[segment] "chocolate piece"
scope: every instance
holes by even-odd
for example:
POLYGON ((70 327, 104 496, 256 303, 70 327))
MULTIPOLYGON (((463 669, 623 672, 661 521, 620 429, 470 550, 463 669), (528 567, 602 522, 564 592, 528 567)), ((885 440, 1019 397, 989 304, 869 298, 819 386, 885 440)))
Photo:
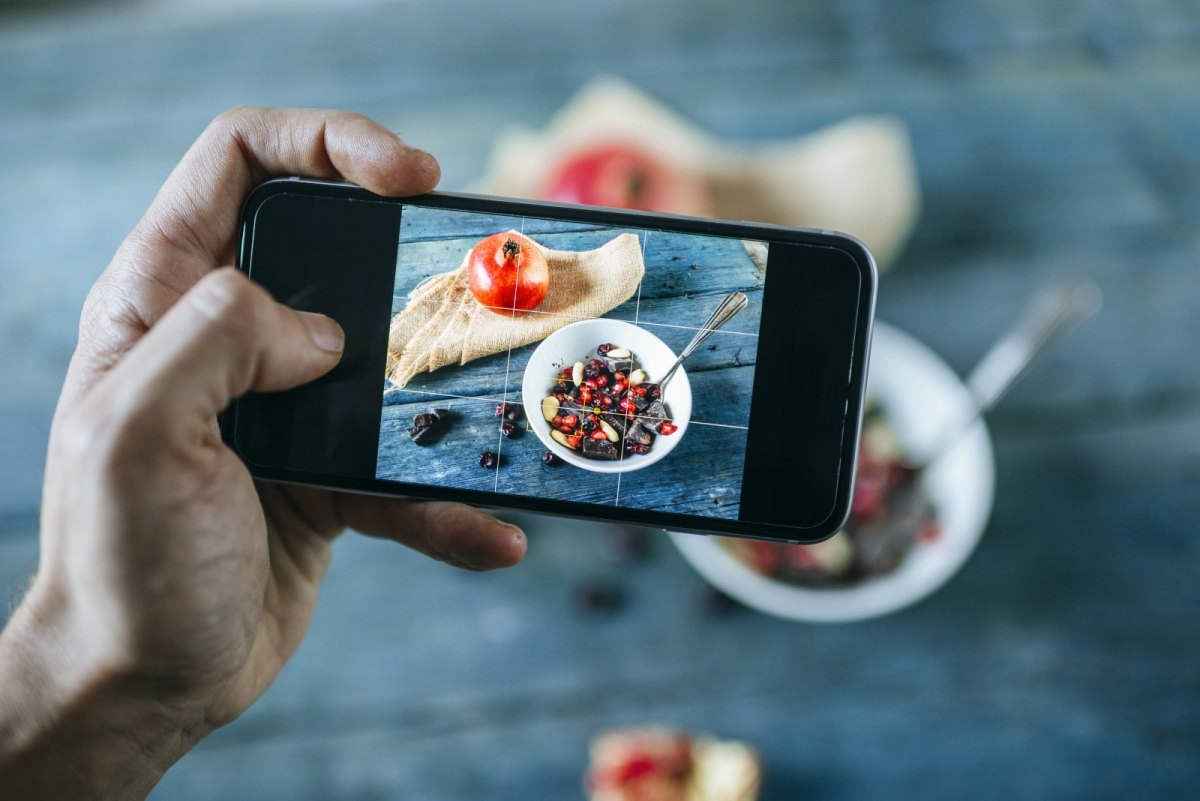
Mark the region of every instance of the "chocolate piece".
POLYGON ((634 443, 642 445, 649 446, 654 442, 654 436, 640 421, 636 421, 628 430, 625 434, 625 439, 634 443))
POLYGON ((443 408, 429 410, 429 412, 416 414, 413 419, 413 425, 407 428, 406 430, 413 442, 419 445, 428 445, 439 439, 448 426, 448 422, 451 415, 451 410, 443 408))
POLYGON ((588 458, 612 461, 618 459, 620 455, 614 445, 606 439, 593 439, 589 437, 582 440, 581 447, 582 455, 588 458))

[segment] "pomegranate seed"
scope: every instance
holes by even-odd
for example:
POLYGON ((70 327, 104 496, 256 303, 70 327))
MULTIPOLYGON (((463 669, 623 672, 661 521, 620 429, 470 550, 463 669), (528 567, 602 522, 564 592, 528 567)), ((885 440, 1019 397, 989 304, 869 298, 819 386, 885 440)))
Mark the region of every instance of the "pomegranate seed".
POLYGON ((608 395, 600 395, 599 401, 604 408, 611 408, 614 402, 612 398, 608 395))
POLYGON ((608 381, 607 375, 602 373, 597 376, 593 383, 594 383, 596 387, 603 387, 607 385, 608 381))
POLYGON ((572 379, 573 375, 573 365, 565 368, 560 373, 561 377, 568 379, 572 379))
POLYGON ((594 391, 599 387, 596 381, 591 379, 586 379, 588 380, 584 380, 582 385, 587 388, 594 391))
POLYGON ((614 380, 619 382, 627 380, 627 377, 625 373, 620 371, 616 371, 613 375, 614 380))
POLYGON ((566 396, 565 392, 559 391, 554 391, 553 396, 558 400, 560 404, 565 400, 566 396))
POLYGON ((627 381, 623 380, 618 380, 613 387, 613 392, 621 392, 625 391, 628 387, 627 381))
POLYGON ((580 444, 581 435, 569 435, 565 437, 569 446, 574 449, 578 449, 580 444))
POLYGON ((577 415, 573 414, 563 415, 562 424, 565 426, 573 428, 579 423, 579 419, 577 415))
POLYGON ((607 440, 607 436, 602 429, 597 428, 597 429, 591 432, 589 436, 593 440, 607 440))
POLYGON ((659 433, 662 435, 670 435, 679 429, 673 422, 665 421, 659 426, 659 433))
POLYGON ((643 398, 646 396, 647 392, 646 388, 642 386, 637 386, 630 389, 633 395, 639 398, 643 398))
POLYGON ((579 397, 580 404, 587 405, 592 402, 593 392, 588 389, 584 388, 580 390, 579 397))

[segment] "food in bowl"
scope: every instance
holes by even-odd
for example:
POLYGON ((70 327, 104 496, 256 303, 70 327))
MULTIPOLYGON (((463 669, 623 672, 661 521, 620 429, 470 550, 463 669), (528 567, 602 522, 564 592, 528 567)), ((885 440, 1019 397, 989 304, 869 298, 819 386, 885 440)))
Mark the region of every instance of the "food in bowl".
POLYGON ((813 545, 792 545, 721 537, 722 545, 740 561, 762 575, 791 584, 809 587, 845 586, 892 573, 919 543, 935 541, 939 537, 940 529, 932 502, 914 470, 903 460, 900 446, 891 425, 880 407, 871 403, 865 412, 852 510, 846 526, 829 540, 813 545))
POLYGON ((672 436, 677 430, 662 399, 661 385, 650 381, 631 350, 609 343, 602 343, 582 359, 563 368, 541 402, 542 416, 551 427, 550 436, 557 443, 588 459, 610 461, 646 455, 653 449, 657 436, 672 436))
POLYGON ((591 746, 591 762, 584 784, 590 801, 754 801, 758 796, 762 778, 762 766, 754 749, 744 742, 733 740, 720 740, 661 725, 648 725, 607 731, 595 738, 591 746))

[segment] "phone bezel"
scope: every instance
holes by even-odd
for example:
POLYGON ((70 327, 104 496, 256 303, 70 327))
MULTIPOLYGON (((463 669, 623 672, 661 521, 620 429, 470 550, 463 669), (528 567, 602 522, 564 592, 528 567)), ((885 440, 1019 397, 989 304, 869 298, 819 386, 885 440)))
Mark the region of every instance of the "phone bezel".
POLYGON ((493 197, 479 194, 436 192, 406 197, 381 197, 353 184, 302 178, 281 178, 268 181, 253 189, 243 206, 236 267, 251 274, 256 214, 270 198, 280 194, 296 194, 348 200, 418 205, 506 215, 527 216, 788 243, 841 250, 859 270, 858 313, 854 328, 849 381, 847 385, 838 481, 831 510, 824 519, 808 525, 784 526, 532 497, 501 495, 481 491, 311 472, 254 463, 239 450, 234 436, 238 404, 236 400, 222 416, 221 427, 226 442, 241 456, 254 476, 275 481, 391 497, 397 496, 460 501, 490 508, 510 508, 557 516, 629 522, 663 529, 810 543, 820 541, 836 532, 849 516, 862 420, 878 276, 874 259, 863 244, 849 235, 827 230, 806 229, 740 221, 726 221, 616 209, 493 197))

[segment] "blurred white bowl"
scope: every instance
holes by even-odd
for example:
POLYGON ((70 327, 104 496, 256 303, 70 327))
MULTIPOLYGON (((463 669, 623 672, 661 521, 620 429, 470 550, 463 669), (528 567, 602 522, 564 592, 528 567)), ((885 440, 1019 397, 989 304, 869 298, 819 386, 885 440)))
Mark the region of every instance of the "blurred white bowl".
MULTIPOLYGON (((940 526, 940 536, 932 542, 918 542, 894 572, 845 587, 807 588, 769 578, 754 571, 719 544, 721 538, 672 533, 673 541, 692 566, 715 587, 753 608, 778 617, 809 622, 844 622, 877 617, 899 610, 933 593, 961 568, 979 542, 990 514, 994 491, 994 456, 984 420, 979 419, 922 475, 921 482, 930 497, 940 526)), ((941 437, 965 423, 975 407, 966 389, 952 370, 926 346, 895 328, 876 321, 867 392, 880 406, 907 454, 918 459, 938 445, 941 437)))
POLYGON ((685 436, 692 409, 692 398, 689 380, 684 367, 680 367, 667 385, 662 399, 677 430, 670 435, 657 437, 649 454, 627 455, 622 459, 610 462, 585 458, 577 452, 554 441, 550 435, 551 427, 541 414, 541 401, 552 393, 556 376, 566 367, 595 352, 596 346, 605 342, 630 350, 637 364, 652 382, 659 380, 676 360, 676 354, 657 337, 643 328, 628 322, 603 318, 594 318, 565 326, 544 339, 533 352, 523 374, 522 397, 531 429, 547 448, 570 464, 593 472, 604 473, 628 472, 649 466, 666 457, 685 436))

